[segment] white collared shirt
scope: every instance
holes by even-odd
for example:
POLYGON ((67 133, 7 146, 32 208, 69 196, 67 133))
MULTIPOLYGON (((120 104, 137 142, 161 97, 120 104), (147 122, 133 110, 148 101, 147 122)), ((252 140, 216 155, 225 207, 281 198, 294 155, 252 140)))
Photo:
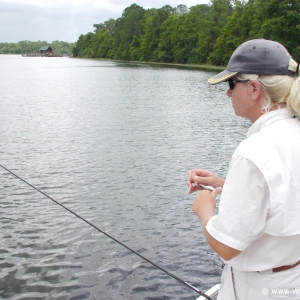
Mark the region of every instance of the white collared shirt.
POLYGON ((269 112, 263 115, 259 118, 252 125, 249 129, 246 135, 248 139, 252 134, 254 134, 258 132, 265 127, 274 123, 281 120, 287 119, 291 119, 293 116, 289 113, 287 109, 283 108, 285 109, 280 109, 272 111, 269 112))
POLYGON ((206 227, 209 233, 217 240, 231 247, 243 252, 228 262, 232 266, 241 271, 261 271, 284 265, 292 264, 300 260, 300 130, 300 120, 292 118, 286 109, 280 109, 262 115, 250 128, 247 134, 247 138, 238 146, 233 155, 220 200, 219 213, 210 220, 206 227))

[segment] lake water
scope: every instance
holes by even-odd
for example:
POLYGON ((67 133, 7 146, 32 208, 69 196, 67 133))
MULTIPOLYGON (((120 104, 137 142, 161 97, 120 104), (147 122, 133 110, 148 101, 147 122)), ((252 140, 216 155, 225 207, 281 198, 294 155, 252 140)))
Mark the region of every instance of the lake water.
MULTIPOLYGON (((229 98, 224 94, 228 85, 208 86, 207 79, 213 74, 209 72, 127 63, 65 58, 27 58, 19 56, 0 55, 0 163, 109 234, 185 281, 204 291, 220 281, 221 270, 214 263, 215 256, 204 240, 198 219, 191 210, 193 195, 187 194, 187 171, 194 168, 205 168, 225 177, 232 152, 245 135, 250 123, 235 116, 229 98)), ((114 299, 194 299, 198 297, 196 293, 99 232, 0 168, 0 299, 114 299)))

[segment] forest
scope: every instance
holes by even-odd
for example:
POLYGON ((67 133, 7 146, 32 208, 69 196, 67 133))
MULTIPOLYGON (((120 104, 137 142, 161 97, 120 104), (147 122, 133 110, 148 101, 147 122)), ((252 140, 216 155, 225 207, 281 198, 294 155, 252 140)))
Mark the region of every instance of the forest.
POLYGON ((278 41, 286 47, 295 60, 300 61, 300 0, 250 0, 246 1, 232 0, 212 0, 207 4, 201 4, 189 7, 183 4, 173 7, 166 5, 160 8, 145 9, 137 4, 133 4, 123 10, 122 16, 116 19, 110 19, 102 23, 94 24, 95 31, 80 36, 73 50, 73 57, 113 59, 127 61, 137 61, 190 64, 226 65, 232 53, 238 45, 245 41, 256 38, 263 38, 278 41))
POLYGON ((53 50, 53 52, 61 54, 72 54, 72 50, 75 44, 76 43, 71 43, 60 41, 53 41, 49 43, 45 41, 39 41, 35 42, 24 40, 26 41, 21 41, 17 43, 0 43, 0 54, 17 54, 34 53, 38 53, 40 48, 43 46, 50 46, 53 50))

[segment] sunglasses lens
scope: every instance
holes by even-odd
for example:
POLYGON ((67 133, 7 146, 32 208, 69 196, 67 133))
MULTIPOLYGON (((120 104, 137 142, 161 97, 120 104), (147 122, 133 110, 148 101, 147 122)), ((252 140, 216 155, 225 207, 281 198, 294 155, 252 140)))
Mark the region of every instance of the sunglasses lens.
POLYGON ((233 90, 234 86, 234 82, 229 80, 228 82, 229 86, 229 89, 232 90, 233 90))

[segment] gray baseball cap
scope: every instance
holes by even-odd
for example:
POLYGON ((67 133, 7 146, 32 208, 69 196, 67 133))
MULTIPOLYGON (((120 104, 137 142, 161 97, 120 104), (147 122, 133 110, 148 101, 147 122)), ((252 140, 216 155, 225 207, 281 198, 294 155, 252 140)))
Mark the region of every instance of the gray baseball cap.
POLYGON ((292 58, 285 47, 279 43, 274 41, 263 39, 254 39, 241 44, 233 53, 225 70, 207 81, 211 84, 216 84, 228 80, 238 73, 265 75, 287 75, 293 77, 299 71, 299 64, 294 60, 292 58))

